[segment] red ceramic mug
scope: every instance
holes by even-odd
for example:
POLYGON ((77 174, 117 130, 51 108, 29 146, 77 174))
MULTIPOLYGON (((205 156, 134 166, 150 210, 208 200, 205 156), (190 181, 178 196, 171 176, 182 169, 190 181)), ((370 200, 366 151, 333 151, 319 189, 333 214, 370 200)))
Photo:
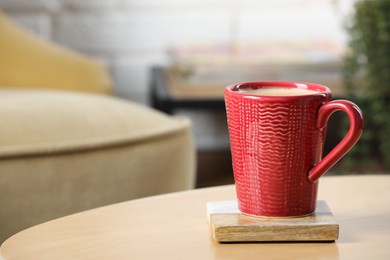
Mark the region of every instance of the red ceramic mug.
POLYGON ((315 211, 318 185, 318 179, 324 174, 342 157, 351 149, 361 136, 363 128, 363 116, 361 110, 352 102, 345 100, 337 100, 331 101, 331 92, 328 88, 319 84, 291 82, 247 82, 228 86, 225 90, 225 100, 232 157, 233 169, 239 208, 242 213, 255 216, 276 217, 292 217, 308 215, 315 211), (326 132, 327 122, 332 113, 339 110, 346 112, 350 121, 350 128, 343 140, 328 154, 322 159, 322 153, 326 132))

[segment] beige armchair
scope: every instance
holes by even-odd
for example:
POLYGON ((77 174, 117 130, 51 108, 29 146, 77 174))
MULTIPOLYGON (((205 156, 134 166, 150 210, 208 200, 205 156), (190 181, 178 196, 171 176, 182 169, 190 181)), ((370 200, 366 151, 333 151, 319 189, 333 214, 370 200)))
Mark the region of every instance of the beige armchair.
POLYGON ((36 224, 76 212, 123 201, 147 196, 193 188, 195 179, 195 151, 192 138, 190 123, 186 119, 172 117, 146 107, 109 95, 111 86, 109 77, 105 69, 95 61, 41 40, 17 27, 0 13, 0 194, 0 243, 8 237, 21 230, 36 224))

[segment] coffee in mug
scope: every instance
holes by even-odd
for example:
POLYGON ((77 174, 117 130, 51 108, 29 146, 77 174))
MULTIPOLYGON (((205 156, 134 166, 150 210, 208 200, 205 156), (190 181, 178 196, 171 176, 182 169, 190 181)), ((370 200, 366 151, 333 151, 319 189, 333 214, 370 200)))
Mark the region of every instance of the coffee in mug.
POLYGON ((225 100, 235 183, 239 208, 242 213, 254 216, 273 217, 294 217, 307 215, 315 212, 319 179, 324 174, 342 157, 348 152, 361 136, 363 128, 363 118, 361 110, 352 102, 345 100, 337 100, 331 101, 331 93, 329 88, 318 84, 291 82, 247 82, 228 86, 225 90, 225 100), (350 121, 350 127, 346 136, 333 150, 323 157, 322 152, 326 134, 327 122, 332 113, 339 110, 346 112, 350 121))
POLYGON ((275 86, 277 87, 267 87, 256 89, 246 88, 248 89, 240 89, 239 91, 240 93, 244 93, 263 96, 293 96, 308 95, 317 93, 316 91, 307 89, 295 88, 286 88, 275 86))

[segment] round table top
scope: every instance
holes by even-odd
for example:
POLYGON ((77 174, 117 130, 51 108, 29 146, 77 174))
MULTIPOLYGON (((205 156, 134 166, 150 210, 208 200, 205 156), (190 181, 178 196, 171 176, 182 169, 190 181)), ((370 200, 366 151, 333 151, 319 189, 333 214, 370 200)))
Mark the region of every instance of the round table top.
POLYGON ((13 236, 4 242, 0 249, 0 259, 116 259, 290 259, 390 259, 390 176, 382 175, 370 175, 368 176, 348 176, 324 177, 320 180, 319 199, 327 201, 340 227, 340 238, 334 243, 299 242, 295 243, 218 243, 213 240, 206 215, 206 202, 210 201, 235 199, 234 185, 201 189, 162 195, 124 202, 75 214, 44 223, 25 230, 13 236))

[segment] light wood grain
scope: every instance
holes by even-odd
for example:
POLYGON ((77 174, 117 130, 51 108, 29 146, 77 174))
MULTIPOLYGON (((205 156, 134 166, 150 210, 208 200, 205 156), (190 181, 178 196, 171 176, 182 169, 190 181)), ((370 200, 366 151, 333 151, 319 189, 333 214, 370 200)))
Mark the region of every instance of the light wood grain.
POLYGON ((339 227, 329 207, 325 201, 318 201, 317 205, 316 212, 308 216, 289 218, 267 218, 247 216, 238 212, 237 201, 228 201, 218 202, 208 202, 207 208, 210 215, 209 219, 214 239, 219 242, 258 242, 281 241, 335 241, 338 237, 339 231, 339 227))
POLYGON ((228 244, 215 242, 212 237, 206 214, 206 205, 208 201, 235 200, 234 186, 226 186, 175 193, 125 202, 65 217, 24 230, 5 241, 0 248, 0 255, 4 260, 13 259, 177 259, 321 259, 390 259, 390 176, 362 176, 344 177, 324 177, 320 180, 319 199, 327 201, 340 227, 340 238, 334 243, 248 243, 228 244))

